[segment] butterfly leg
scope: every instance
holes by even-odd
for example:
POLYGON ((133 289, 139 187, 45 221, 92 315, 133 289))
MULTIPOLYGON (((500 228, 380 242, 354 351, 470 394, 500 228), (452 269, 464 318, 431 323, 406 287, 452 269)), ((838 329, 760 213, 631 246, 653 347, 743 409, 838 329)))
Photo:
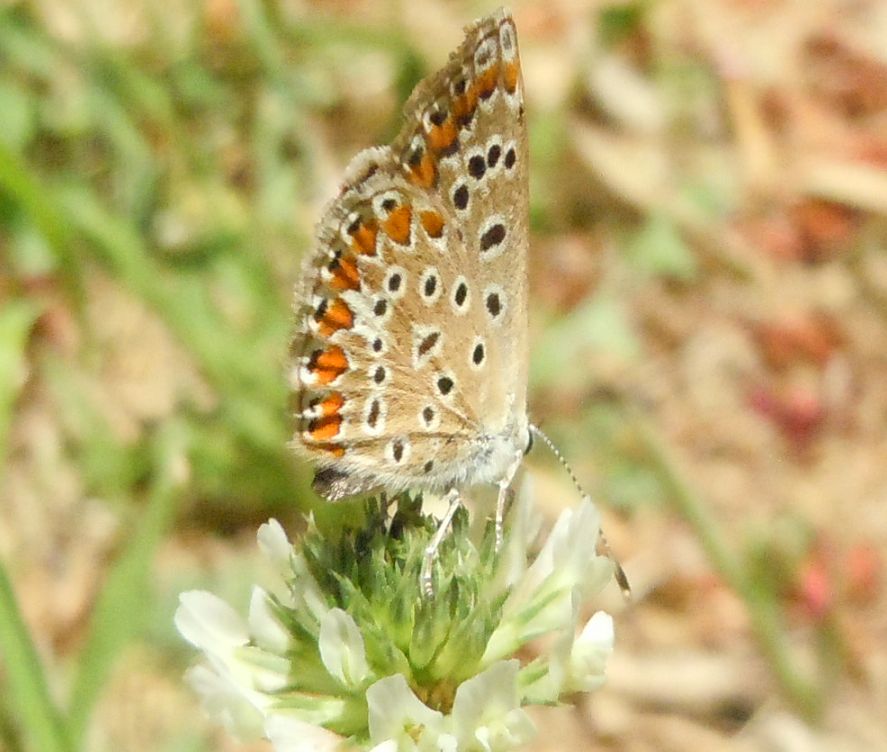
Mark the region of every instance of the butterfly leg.
POLYGON ((435 533, 425 550, 424 559, 420 577, 421 586, 425 596, 429 598, 433 596, 433 567, 437 552, 442 542, 448 533, 453 517, 462 504, 462 500, 458 489, 452 487, 447 494, 446 499, 448 503, 448 508, 435 533))
POLYGON ((514 491, 512 487, 512 483, 523 458, 523 453, 517 453, 514 460, 503 477, 498 483, 498 493, 495 524, 495 543, 497 552, 501 550, 504 542, 504 521, 506 510, 510 505, 513 499, 514 491))

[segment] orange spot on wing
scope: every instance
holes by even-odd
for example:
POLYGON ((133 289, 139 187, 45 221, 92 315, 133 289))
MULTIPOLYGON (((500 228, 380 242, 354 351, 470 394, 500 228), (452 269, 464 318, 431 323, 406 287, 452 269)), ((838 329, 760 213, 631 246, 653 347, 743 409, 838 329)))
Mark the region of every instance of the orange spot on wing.
POLYGON ((498 65, 491 65, 476 79, 470 90, 475 92, 476 96, 482 98, 490 95, 496 87, 498 81, 499 69, 498 65))
POLYGON ((331 274, 330 285, 334 290, 360 290, 360 281, 359 274, 356 262, 353 258, 341 258, 333 262, 328 268, 331 274))
POLYGON ((329 416, 338 413, 344 405, 345 401, 343 395, 339 392, 332 392, 320 402, 318 406, 322 416, 329 416))
POLYGON ((432 127, 427 136, 427 145, 436 152, 441 152, 450 148, 455 141, 458 135, 458 131, 453 117, 448 117, 441 125, 432 127))
POLYGON ((339 444, 331 443, 317 445, 315 448, 328 453, 337 458, 341 458, 345 453, 345 448, 339 444))
POLYGON ((429 188, 433 186, 437 177, 437 172, 434 158, 431 156, 430 152, 426 150, 418 162, 410 167, 411 172, 410 175, 411 182, 422 187, 429 188))
POLYGON ((394 242, 404 245, 409 244, 412 216, 412 208, 408 205, 402 205, 391 211, 388 217, 382 225, 384 231, 394 242))
POLYGON ((356 228, 348 233, 352 236, 352 248, 355 253, 372 256, 376 255, 376 248, 377 226, 374 220, 369 220, 365 221, 360 221, 356 228))
POLYGON ((453 105, 453 116, 457 124, 462 125, 467 125, 472 119, 477 103, 478 96, 474 86, 469 86, 466 93, 456 99, 453 105))
POLYGON ((519 64, 516 61, 503 65, 503 79, 506 91, 511 95, 515 92, 519 78, 520 72, 519 64))
POLYGON ((343 349, 336 344, 324 350, 316 350, 309 359, 308 368, 321 384, 328 384, 337 378, 348 369, 349 365, 347 358, 343 349))
POLYGON ((432 238, 439 238, 443 235, 444 222, 443 218, 437 211, 425 211, 420 214, 420 220, 423 227, 427 234, 432 238))
POLYGON ((339 329, 350 329, 353 324, 354 319, 352 311, 344 301, 340 298, 336 298, 333 302, 328 305, 320 320, 319 333, 326 338, 339 329))
POLYGON ((308 435, 314 441, 327 441, 337 436, 340 431, 343 418, 337 414, 333 414, 311 420, 308 425, 308 435))

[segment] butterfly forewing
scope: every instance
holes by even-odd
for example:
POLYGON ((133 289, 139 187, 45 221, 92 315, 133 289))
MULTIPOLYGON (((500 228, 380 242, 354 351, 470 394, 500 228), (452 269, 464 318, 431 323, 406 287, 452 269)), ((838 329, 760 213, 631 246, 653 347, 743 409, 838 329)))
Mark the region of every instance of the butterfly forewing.
POLYGON ((527 147, 516 35, 511 17, 502 10, 467 29, 465 41, 442 70, 419 85, 405 108, 405 125, 392 146, 367 150, 352 161, 339 195, 327 209, 319 225, 316 250, 307 263, 297 299, 297 330, 292 347, 292 384, 297 422, 295 446, 322 465, 320 491, 332 499, 380 487, 393 491, 410 487, 439 489, 494 477, 498 469, 490 464, 490 437, 511 437, 518 423, 525 424, 526 353, 527 147))

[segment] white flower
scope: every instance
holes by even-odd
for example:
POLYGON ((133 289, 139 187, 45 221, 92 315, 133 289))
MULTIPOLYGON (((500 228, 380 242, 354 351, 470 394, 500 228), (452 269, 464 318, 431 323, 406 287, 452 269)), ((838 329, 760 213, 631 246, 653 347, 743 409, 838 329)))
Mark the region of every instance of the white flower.
POLYGON ((342 610, 337 608, 329 610, 321 623, 318 644, 322 661, 331 675, 338 679, 345 686, 353 689, 361 686, 369 674, 369 668, 366 661, 364 642, 359 629, 352 618, 342 610))
POLYGON ((259 587, 254 587, 250 601, 248 621, 249 632, 257 647, 274 654, 284 654, 290 645, 290 635, 279 621, 273 611, 268 593, 259 587))
POLYGON ((244 739, 258 738, 262 734, 264 726, 264 714, 260 708, 261 703, 247 697, 243 687, 223 672, 199 665, 188 670, 185 675, 185 680, 198 696, 206 713, 220 723, 237 738, 244 739))
POLYGON ((452 712, 452 720, 459 750, 483 750, 489 752, 512 749, 528 741, 533 736, 534 728, 529 718, 521 708, 518 687, 519 660, 497 662, 480 674, 462 683, 457 690, 452 712))
POLYGON ((175 620, 180 633, 203 653, 204 661, 186 674, 206 710, 238 736, 267 736, 276 752, 330 752, 347 746, 381 752, 506 752, 527 742, 534 731, 523 705, 555 702, 565 693, 598 687, 613 643, 612 619, 600 611, 579 631, 576 623, 581 604, 609 579, 612 563, 595 553, 599 519, 589 500, 561 516, 537 557, 528 552, 538 526, 528 493, 521 493, 513 508, 502 553, 496 554, 491 524, 477 546, 468 533, 467 511, 462 510, 452 519, 453 530, 438 551, 435 595, 429 600, 422 591, 419 572, 436 523, 421 516, 419 498, 398 496, 396 515, 389 517, 385 502, 368 500, 363 529, 320 533, 311 520, 299 550, 294 550, 278 522, 271 520, 257 532, 260 548, 287 583, 278 596, 254 587, 246 620, 213 594, 198 591, 182 593, 175 620), (528 641, 548 634, 550 649, 523 667, 514 656, 528 641))
POLYGON ((418 699, 409 687, 403 675, 396 674, 381 679, 368 688, 366 694, 368 706, 368 723, 370 740, 378 748, 409 752, 420 749, 415 740, 426 735, 429 730, 439 730, 444 714, 429 708, 418 699))
POLYGON ((369 752, 398 752, 398 744, 393 738, 382 742, 372 747, 369 752))
POLYGON ((330 608, 322 590, 317 582, 308 569, 307 563, 302 555, 294 553, 291 558, 289 574, 297 585, 291 592, 292 604, 296 610, 302 611, 310 615, 317 626, 322 622, 324 617, 330 608))
POLYGON ((236 611, 215 595, 204 591, 189 591, 180 594, 180 606, 175 615, 175 624, 182 636, 197 648, 210 649, 216 652, 229 652, 249 641, 246 626, 236 611))
POLYGON ((180 633, 190 642, 204 652, 208 659, 209 667, 198 666, 189 671, 186 678, 202 699, 207 712, 217 718, 233 733, 239 736, 252 737, 261 729, 261 719, 270 702, 268 695, 254 689, 255 677, 253 669, 238 658, 239 652, 249 643, 246 626, 238 614, 226 603, 212 594, 201 591, 191 591, 180 594, 180 605, 175 616, 175 623, 180 633))
POLYGON ((321 727, 307 723, 291 716, 280 714, 270 716, 265 725, 265 730, 268 738, 272 743, 275 752, 337 752, 343 749, 344 738, 321 727))
POLYGON ((290 561, 293 551, 292 545, 288 539, 282 526, 277 520, 272 518, 268 522, 261 525, 257 533, 257 540, 260 550, 278 571, 285 576, 290 575, 290 561))
POLYGON ((596 554, 596 546, 599 530, 599 516, 590 499, 585 498, 577 509, 563 510, 540 553, 521 579, 515 585, 504 604, 501 624, 489 639, 484 658, 486 663, 514 653, 523 644, 546 633, 561 631, 574 626, 575 614, 575 601, 589 592, 601 589, 612 575, 613 565, 607 558, 596 554))
POLYGON ((574 628, 572 624, 560 633, 549 648, 547 662, 537 667, 535 672, 524 669, 524 681, 522 691, 524 701, 529 704, 549 704, 556 701, 559 696, 563 694, 568 671, 568 665, 574 640, 574 628))
POLYGON ((599 611, 594 614, 586 624, 579 636, 573 643, 569 661, 569 676, 566 683, 567 691, 590 691, 598 688, 604 683, 606 662, 613 650, 614 637, 613 620, 609 614, 599 611))

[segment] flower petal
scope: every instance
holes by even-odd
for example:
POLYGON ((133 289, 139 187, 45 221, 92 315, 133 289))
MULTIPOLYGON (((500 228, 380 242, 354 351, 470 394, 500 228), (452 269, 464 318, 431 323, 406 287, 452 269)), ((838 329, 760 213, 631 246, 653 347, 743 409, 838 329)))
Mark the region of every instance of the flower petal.
POLYGON ((303 555, 299 553, 294 553, 290 560, 288 577, 292 578, 291 593, 294 609, 312 617, 319 625, 330 608, 326 598, 319 584, 311 573, 303 555))
POLYGON ((399 673, 379 680, 369 687, 366 694, 369 711, 369 725, 370 739, 375 743, 393 739, 399 740, 420 727, 436 726, 443 717, 440 712, 433 710, 422 703, 410 689, 404 676, 399 673))
POLYGON ((363 639, 359 629, 351 616, 341 609, 335 608, 327 612, 321 622, 318 643, 321 658, 328 672, 347 687, 356 688, 363 684, 369 673, 363 639))
POLYGON ((573 691, 588 691, 599 687, 605 680, 604 672, 607 659, 613 652, 614 633, 612 616, 600 610, 592 616, 573 645, 569 663, 570 674, 569 689, 573 691))
POLYGON ((551 704, 557 702, 564 689, 564 685, 568 678, 570 656, 574 639, 574 629, 571 627, 564 630, 550 646, 547 652, 548 657, 546 670, 540 674, 531 666, 521 671, 521 679, 519 683, 522 704, 551 704), (525 673, 536 678, 526 680, 525 673))
POLYGON ((221 653, 227 653, 235 647, 246 644, 249 640, 246 625, 238 613, 224 601, 208 591, 188 591, 180 594, 179 598, 180 604, 175 614, 175 623, 178 630, 187 641, 202 650, 221 653))
POLYGON ((290 636, 278 619, 271 606, 268 593, 261 588, 257 586, 253 588, 249 609, 248 620, 249 630, 254 642, 258 647, 275 654, 284 654, 290 646, 290 636))
POLYGON ((199 697, 204 711, 241 740, 258 738, 262 733, 263 714, 259 705, 248 700, 247 694, 251 694, 231 678, 229 674, 221 674, 203 665, 197 665, 188 670, 185 675, 185 679, 199 697))
POLYGON ((286 576, 291 575, 290 559, 294 550, 281 524, 276 519, 272 518, 259 527, 257 534, 257 543, 264 556, 273 564, 275 568, 286 576))
POLYGON ((599 514, 587 496, 577 508, 565 510, 558 519, 540 553, 523 577, 514 587, 503 605, 502 620, 488 641, 483 660, 489 662, 511 655, 525 643, 547 632, 575 628, 575 603, 603 587, 612 575, 612 562, 596 553, 596 543, 599 532, 599 514))
POLYGON ((480 674, 462 683, 457 690, 452 711, 453 730, 460 742, 459 749, 475 749, 478 744, 486 751, 511 749, 532 738, 533 726, 528 717, 520 708, 517 681, 520 664, 517 659, 497 662, 480 674))
POLYGON ((392 739, 388 739, 372 747, 369 752, 397 752, 398 748, 398 743, 392 739))
POLYGON ((514 501, 508 515, 508 525, 506 531, 505 545, 499 555, 499 562, 494 580, 490 582, 490 587, 496 594, 512 587, 521 580, 527 569, 527 551, 538 536, 541 523, 541 516, 533 506, 534 486, 532 476, 525 476, 522 480, 514 501))
POLYGON ((272 745, 275 752, 336 752, 343 748, 344 739, 338 735, 322 727, 307 723, 291 716, 278 713, 270 716, 265 724, 265 732, 272 745))

